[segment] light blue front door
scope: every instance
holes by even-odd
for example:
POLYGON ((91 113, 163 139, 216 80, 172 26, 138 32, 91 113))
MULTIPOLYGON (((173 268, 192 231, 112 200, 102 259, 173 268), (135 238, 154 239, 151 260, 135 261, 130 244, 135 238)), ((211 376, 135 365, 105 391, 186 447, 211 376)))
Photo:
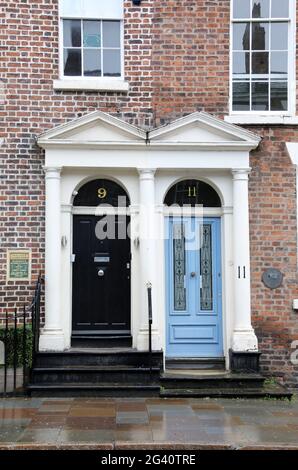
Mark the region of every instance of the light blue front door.
POLYGON ((220 218, 178 218, 172 217, 167 219, 167 227, 168 237, 166 249, 167 297, 168 310, 167 315, 167 344, 166 357, 205 357, 211 358, 223 356, 222 331, 221 245, 220 226, 220 218))

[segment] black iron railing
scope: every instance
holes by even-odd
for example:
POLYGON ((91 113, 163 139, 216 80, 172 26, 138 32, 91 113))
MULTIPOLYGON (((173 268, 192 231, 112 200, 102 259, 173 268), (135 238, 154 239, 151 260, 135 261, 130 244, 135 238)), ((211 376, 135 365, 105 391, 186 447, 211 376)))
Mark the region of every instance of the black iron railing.
POLYGON ((4 367, 1 373, 1 383, 3 390, 0 389, 4 396, 20 393, 24 393, 30 376, 30 369, 34 361, 36 353, 38 352, 40 321, 40 302, 43 277, 39 275, 36 285, 33 300, 29 306, 24 305, 20 313, 16 307, 12 314, 6 310, 4 332, 3 329, 0 339, 4 344, 4 367))
POLYGON ((150 375, 151 377, 152 371, 152 287, 151 283, 147 283, 148 303, 148 320, 149 340, 149 365, 150 375))

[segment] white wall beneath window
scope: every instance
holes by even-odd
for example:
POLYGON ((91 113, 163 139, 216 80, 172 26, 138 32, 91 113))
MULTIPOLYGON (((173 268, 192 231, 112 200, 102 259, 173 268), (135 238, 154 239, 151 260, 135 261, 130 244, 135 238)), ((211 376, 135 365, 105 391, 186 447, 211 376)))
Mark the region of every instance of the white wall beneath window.
POLYGON ((118 19, 118 20, 123 18, 123 0, 59 0, 59 13, 60 17, 75 18, 118 19))

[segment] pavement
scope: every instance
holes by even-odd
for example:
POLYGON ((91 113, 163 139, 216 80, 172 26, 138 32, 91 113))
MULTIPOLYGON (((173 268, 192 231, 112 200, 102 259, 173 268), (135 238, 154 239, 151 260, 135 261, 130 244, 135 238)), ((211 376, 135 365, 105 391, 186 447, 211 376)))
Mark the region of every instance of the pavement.
POLYGON ((134 398, 0 398, 0 450, 9 449, 144 449, 298 449, 298 400, 296 396, 291 402, 286 400, 188 399, 134 398))
MULTIPOLYGON (((7 371, 7 381, 6 392, 9 393, 13 391, 14 389, 14 372, 13 368, 9 368, 7 371)), ((17 368, 16 371, 16 386, 17 388, 21 388, 23 384, 23 369, 21 368, 17 368)), ((3 394, 4 390, 4 369, 5 368, 0 365, 0 393, 3 394)))

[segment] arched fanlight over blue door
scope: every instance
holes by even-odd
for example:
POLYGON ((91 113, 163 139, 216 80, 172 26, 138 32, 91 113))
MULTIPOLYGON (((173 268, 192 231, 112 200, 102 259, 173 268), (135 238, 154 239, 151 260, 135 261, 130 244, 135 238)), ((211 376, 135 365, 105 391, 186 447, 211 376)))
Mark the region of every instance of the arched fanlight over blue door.
POLYGON ((184 180, 177 183, 171 187, 166 195, 164 202, 166 205, 170 206, 175 204, 180 206, 187 205, 194 206, 199 205, 205 207, 221 207, 221 201, 219 196, 212 186, 202 181, 197 180, 193 179, 187 179, 189 180, 184 180))
POLYGON ((128 207, 130 204, 129 198, 126 192, 120 185, 113 181, 106 179, 97 179, 89 182, 84 185, 79 189, 78 193, 75 197, 73 203, 74 206, 98 206, 103 204, 108 205, 115 207, 128 207))

